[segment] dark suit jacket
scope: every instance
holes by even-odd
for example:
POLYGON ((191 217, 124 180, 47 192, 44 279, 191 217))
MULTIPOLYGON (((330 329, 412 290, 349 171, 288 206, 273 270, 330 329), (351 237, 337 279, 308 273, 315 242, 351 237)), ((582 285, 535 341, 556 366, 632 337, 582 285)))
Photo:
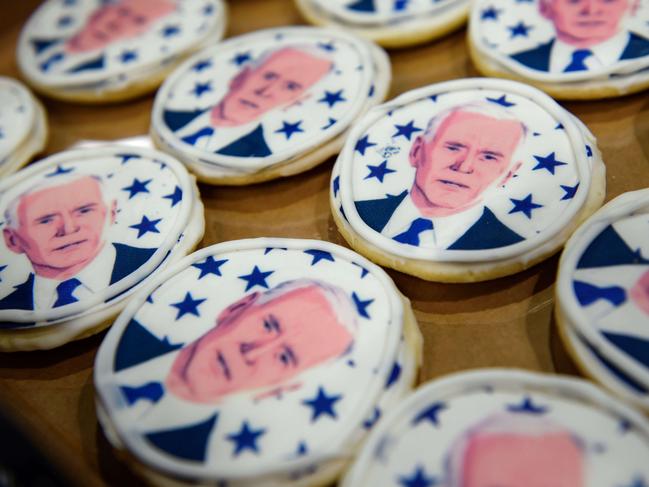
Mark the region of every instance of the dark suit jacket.
MULTIPOLYGON (((459 239, 447 248, 451 250, 482 250, 502 247, 515 244, 525 239, 502 223, 497 218, 489 208, 485 207, 482 215, 459 239)), ((400 195, 388 195, 384 198, 372 200, 359 201, 355 202, 356 210, 363 221, 377 232, 381 232, 405 197, 409 194, 405 189, 400 195)))
MULTIPOLYGON (((538 46, 532 49, 513 54, 511 58, 528 67, 535 70, 549 72, 550 55, 555 39, 553 39, 549 42, 538 46)), ((633 32, 629 32, 629 38, 626 46, 620 57, 620 60, 634 59, 649 55, 649 40, 633 32)))
MULTIPOLYGON (((111 273, 110 284, 114 284, 135 271, 143 265, 152 256, 156 249, 132 247, 124 244, 116 243, 112 243, 116 251, 116 255, 114 265, 111 273)), ((0 309, 34 310, 33 290, 34 282, 34 273, 30 273, 28 279, 24 282, 16 286, 13 292, 0 300, 0 309)), ((33 323, 0 323, 0 328, 13 328, 17 326, 29 326, 33 323)))

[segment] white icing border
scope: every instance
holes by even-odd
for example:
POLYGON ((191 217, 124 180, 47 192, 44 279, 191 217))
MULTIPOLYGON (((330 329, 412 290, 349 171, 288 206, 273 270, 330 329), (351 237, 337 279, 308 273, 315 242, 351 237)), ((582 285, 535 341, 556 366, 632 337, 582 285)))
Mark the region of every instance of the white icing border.
POLYGON ((137 294, 115 321, 102 343, 96 355, 93 376, 99 409, 104 408, 106 412, 123 407, 124 399, 113 393, 112 382, 114 353, 124 330, 150 294, 159 286, 191 265, 219 252, 234 252, 240 250, 264 249, 270 247, 283 247, 292 250, 315 249, 327 251, 346 260, 360 264, 382 284, 389 297, 389 305, 392 312, 390 321, 398 326, 388 327, 391 334, 385 338, 385 360, 371 382, 364 386, 369 390, 365 395, 368 407, 365 411, 354 411, 339 422, 336 429, 345 432, 329 443, 326 450, 321 450, 316 453, 288 460, 269 469, 234 469, 215 472, 213 466, 174 459, 151 448, 141 436, 130 432, 120 424, 110 422, 111 432, 116 434, 130 452, 137 455, 138 460, 160 472, 187 479, 213 480, 223 478, 234 481, 245 481, 263 476, 284 473, 340 460, 349 456, 348 446, 357 433, 357 429, 367 417, 370 410, 377 403, 383 392, 385 381, 399 352, 404 318, 403 302, 389 276, 379 267, 353 251, 329 242, 306 239, 276 238, 257 238, 229 241, 209 246, 191 254, 161 273, 137 294))
POLYGON ((344 212, 351 227, 362 239, 381 250, 395 256, 426 261, 451 262, 470 262, 495 261, 525 254, 541 247, 562 231, 581 210, 586 202, 591 187, 592 169, 584 150, 586 143, 583 132, 584 125, 547 95, 532 87, 515 81, 486 78, 469 78, 439 83, 416 89, 403 94, 391 101, 371 109, 360 121, 355 124, 336 162, 340 167, 340 195, 344 212), (554 223, 545 230, 543 238, 526 239, 520 243, 500 248, 475 251, 421 248, 403 245, 390 239, 372 229, 362 220, 355 207, 353 196, 353 180, 352 175, 355 145, 357 140, 376 122, 390 112, 422 98, 455 90, 477 90, 482 88, 502 91, 530 99, 561 123, 572 145, 572 151, 580 185, 569 211, 564 212, 554 223))
POLYGON ((12 89, 17 91, 20 101, 25 107, 26 111, 25 116, 27 121, 25 130, 20 134, 12 148, 7 153, 5 157, 5 162, 0 167, 0 173, 4 172, 4 165, 14 154, 24 144, 34 137, 34 132, 38 127, 39 121, 38 117, 39 115, 34 97, 25 85, 13 78, 5 76, 0 76, 0 90, 12 91, 12 89))

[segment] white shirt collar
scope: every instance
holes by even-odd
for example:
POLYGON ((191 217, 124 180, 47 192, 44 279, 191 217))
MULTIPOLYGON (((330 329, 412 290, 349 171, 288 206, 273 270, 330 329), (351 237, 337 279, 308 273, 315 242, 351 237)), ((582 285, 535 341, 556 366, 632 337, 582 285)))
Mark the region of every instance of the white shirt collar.
MULTIPOLYGON (((626 46, 630 35, 628 31, 622 29, 618 34, 603 42, 587 48, 593 52, 593 56, 589 56, 584 62, 589 69, 595 69, 607 66, 612 66, 618 61, 626 46)), ((563 72, 567 66, 571 63, 573 52, 579 49, 582 49, 566 43, 557 38, 553 45, 550 58, 550 72, 563 72)))
MULTIPOLYGON (((73 277, 77 278, 82 284, 73 292, 74 296, 78 299, 88 296, 101 291, 109 286, 116 255, 115 247, 109 242, 105 242, 102 249, 92 262, 73 277)), ((47 278, 35 274, 33 291, 34 305, 34 309, 51 309, 58 298, 56 288, 62 281, 60 280, 47 278)))
POLYGON ((413 221, 418 218, 425 218, 433 222, 433 230, 420 232, 419 237, 420 247, 435 247, 441 249, 446 249, 460 238, 482 215, 485 207, 481 204, 477 204, 461 212, 444 217, 424 217, 414 203, 408 193, 393 214, 381 233, 387 237, 392 238, 408 230, 413 221))

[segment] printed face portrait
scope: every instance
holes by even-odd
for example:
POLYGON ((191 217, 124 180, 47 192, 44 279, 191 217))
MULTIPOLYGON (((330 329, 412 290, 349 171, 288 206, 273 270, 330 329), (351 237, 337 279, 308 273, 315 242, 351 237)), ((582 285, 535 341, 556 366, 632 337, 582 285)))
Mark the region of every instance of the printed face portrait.
POLYGON ((88 19, 82 30, 68 40, 66 47, 67 51, 73 53, 82 53, 95 50, 102 49, 114 42, 138 36, 150 28, 151 24, 158 19, 172 12, 175 8, 174 2, 170 0, 121 0, 105 5, 96 10, 88 19))
POLYGON ((216 326, 197 340, 180 351, 166 380, 166 385, 173 394, 189 401, 205 403, 218 402, 223 396, 240 391, 285 384, 302 372, 316 365, 344 354, 349 348, 353 340, 351 333, 341 321, 326 292, 332 292, 315 283, 309 284, 279 293, 280 286, 266 293, 253 293, 226 308, 217 319, 216 326))
POLYGON ((100 250, 104 242, 104 231, 107 221, 114 219, 114 203, 110 209, 103 199, 100 182, 88 175, 68 182, 36 190, 19 197, 14 207, 15 211, 14 220, 3 232, 6 245, 12 251, 18 254, 24 254, 31 262, 36 273, 48 277, 57 277, 60 273, 75 274, 93 260, 100 250))
POLYGON ((540 0, 540 13, 553 23, 557 32, 557 37, 563 41, 581 47, 589 47, 605 41, 617 34, 620 29, 620 23, 625 13, 630 9, 632 0, 540 0))
POLYGON ((330 71, 332 65, 330 61, 311 53, 295 48, 282 48, 269 55, 257 67, 246 67, 231 81, 228 92, 218 105, 212 110, 211 116, 212 124, 216 126, 232 126, 241 125, 256 120, 272 109, 289 105, 304 96, 307 91, 330 71))
POLYGON ((417 169, 412 194, 413 200, 423 213, 430 216, 445 216, 464 210, 480 201, 480 197, 487 188, 498 182, 502 183, 515 171, 513 157, 516 149, 523 138, 524 130, 520 121, 508 119, 502 120, 483 114, 459 109, 447 116, 436 129, 433 136, 418 136, 412 146, 410 153, 410 163, 417 169))
POLYGON ((634 304, 647 315, 649 315, 649 270, 643 274, 629 291, 629 295, 634 304))

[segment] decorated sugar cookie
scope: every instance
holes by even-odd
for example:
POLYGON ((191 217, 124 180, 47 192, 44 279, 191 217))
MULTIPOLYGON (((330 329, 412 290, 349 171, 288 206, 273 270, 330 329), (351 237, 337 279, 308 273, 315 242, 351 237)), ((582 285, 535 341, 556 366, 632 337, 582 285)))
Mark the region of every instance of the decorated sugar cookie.
POLYGON ((47 0, 30 17, 21 34, 17 51, 18 64, 24 76, 35 89, 52 97, 85 102, 105 102, 127 99, 155 89, 180 61, 203 46, 216 42, 223 36, 225 28, 225 4, 220 0, 47 0))
POLYGON ((336 478, 369 428, 412 387, 422 347, 410 306, 383 271, 351 251, 329 243, 311 240, 257 239, 222 243, 199 250, 163 274, 125 309, 101 345, 95 364, 98 414, 106 434, 115 448, 127 451, 133 466, 158 483, 171 476, 189 483, 240 485, 325 485, 336 478))
POLYGON ((423 43, 442 36, 464 24, 470 4, 463 0, 440 0, 432 2, 427 0, 297 0, 296 4, 307 20, 317 25, 342 27, 356 34, 367 38, 387 47, 403 47, 423 43))
POLYGON ((571 350, 576 351, 579 364, 598 380, 618 391, 622 389, 648 408, 647 391, 649 384, 649 304, 649 241, 645 229, 649 227, 647 208, 649 201, 649 191, 642 190, 624 194, 609 203, 584 224, 569 242, 561 261, 557 290, 557 316, 571 350))
POLYGON ((585 381, 513 370, 485 369, 480 371, 460 373, 427 384, 393 410, 374 429, 341 485, 345 487, 359 486, 448 487, 541 487, 545 486, 568 487, 644 487, 649 481, 649 423, 641 414, 616 401, 585 381))
POLYGON ((0 253, 0 350, 50 348, 95 332, 108 325, 112 317, 124 307, 126 300, 148 276, 188 253, 202 237, 204 223, 202 209, 195 184, 182 165, 167 155, 149 150, 114 146, 101 149, 68 151, 48 158, 4 180, 0 185, 0 203, 2 238, 0 253))
POLYGON ((383 100, 389 87, 390 69, 388 58, 377 46, 339 31, 305 27, 288 27, 257 32, 231 39, 199 53, 180 67, 165 83, 158 93, 153 110, 151 132, 153 139, 160 148, 175 155, 204 181, 225 184, 245 184, 297 173, 313 167, 338 151, 346 131, 352 123, 372 106, 383 100))
POLYGON ((0 176, 8 174, 15 171, 28 162, 31 158, 45 147, 47 139, 48 130, 45 112, 43 107, 22 83, 7 77, 0 77, 0 176))
POLYGON ((526 85, 502 80, 469 79, 438 84, 409 92, 375 109, 355 125, 338 159, 332 175, 331 202, 334 218, 342 234, 355 249, 381 264, 430 280, 465 282, 484 280, 520 271, 545 258, 560 248, 576 225, 600 205, 604 196, 604 169, 594 138, 586 127, 544 94, 526 85))
POLYGON ((469 34, 470 53, 478 69, 487 75, 508 77, 526 81, 546 91, 556 98, 586 99, 618 96, 646 89, 649 84, 649 7, 646 2, 631 0, 534 0, 523 2, 515 0, 480 0, 472 6, 469 34))

